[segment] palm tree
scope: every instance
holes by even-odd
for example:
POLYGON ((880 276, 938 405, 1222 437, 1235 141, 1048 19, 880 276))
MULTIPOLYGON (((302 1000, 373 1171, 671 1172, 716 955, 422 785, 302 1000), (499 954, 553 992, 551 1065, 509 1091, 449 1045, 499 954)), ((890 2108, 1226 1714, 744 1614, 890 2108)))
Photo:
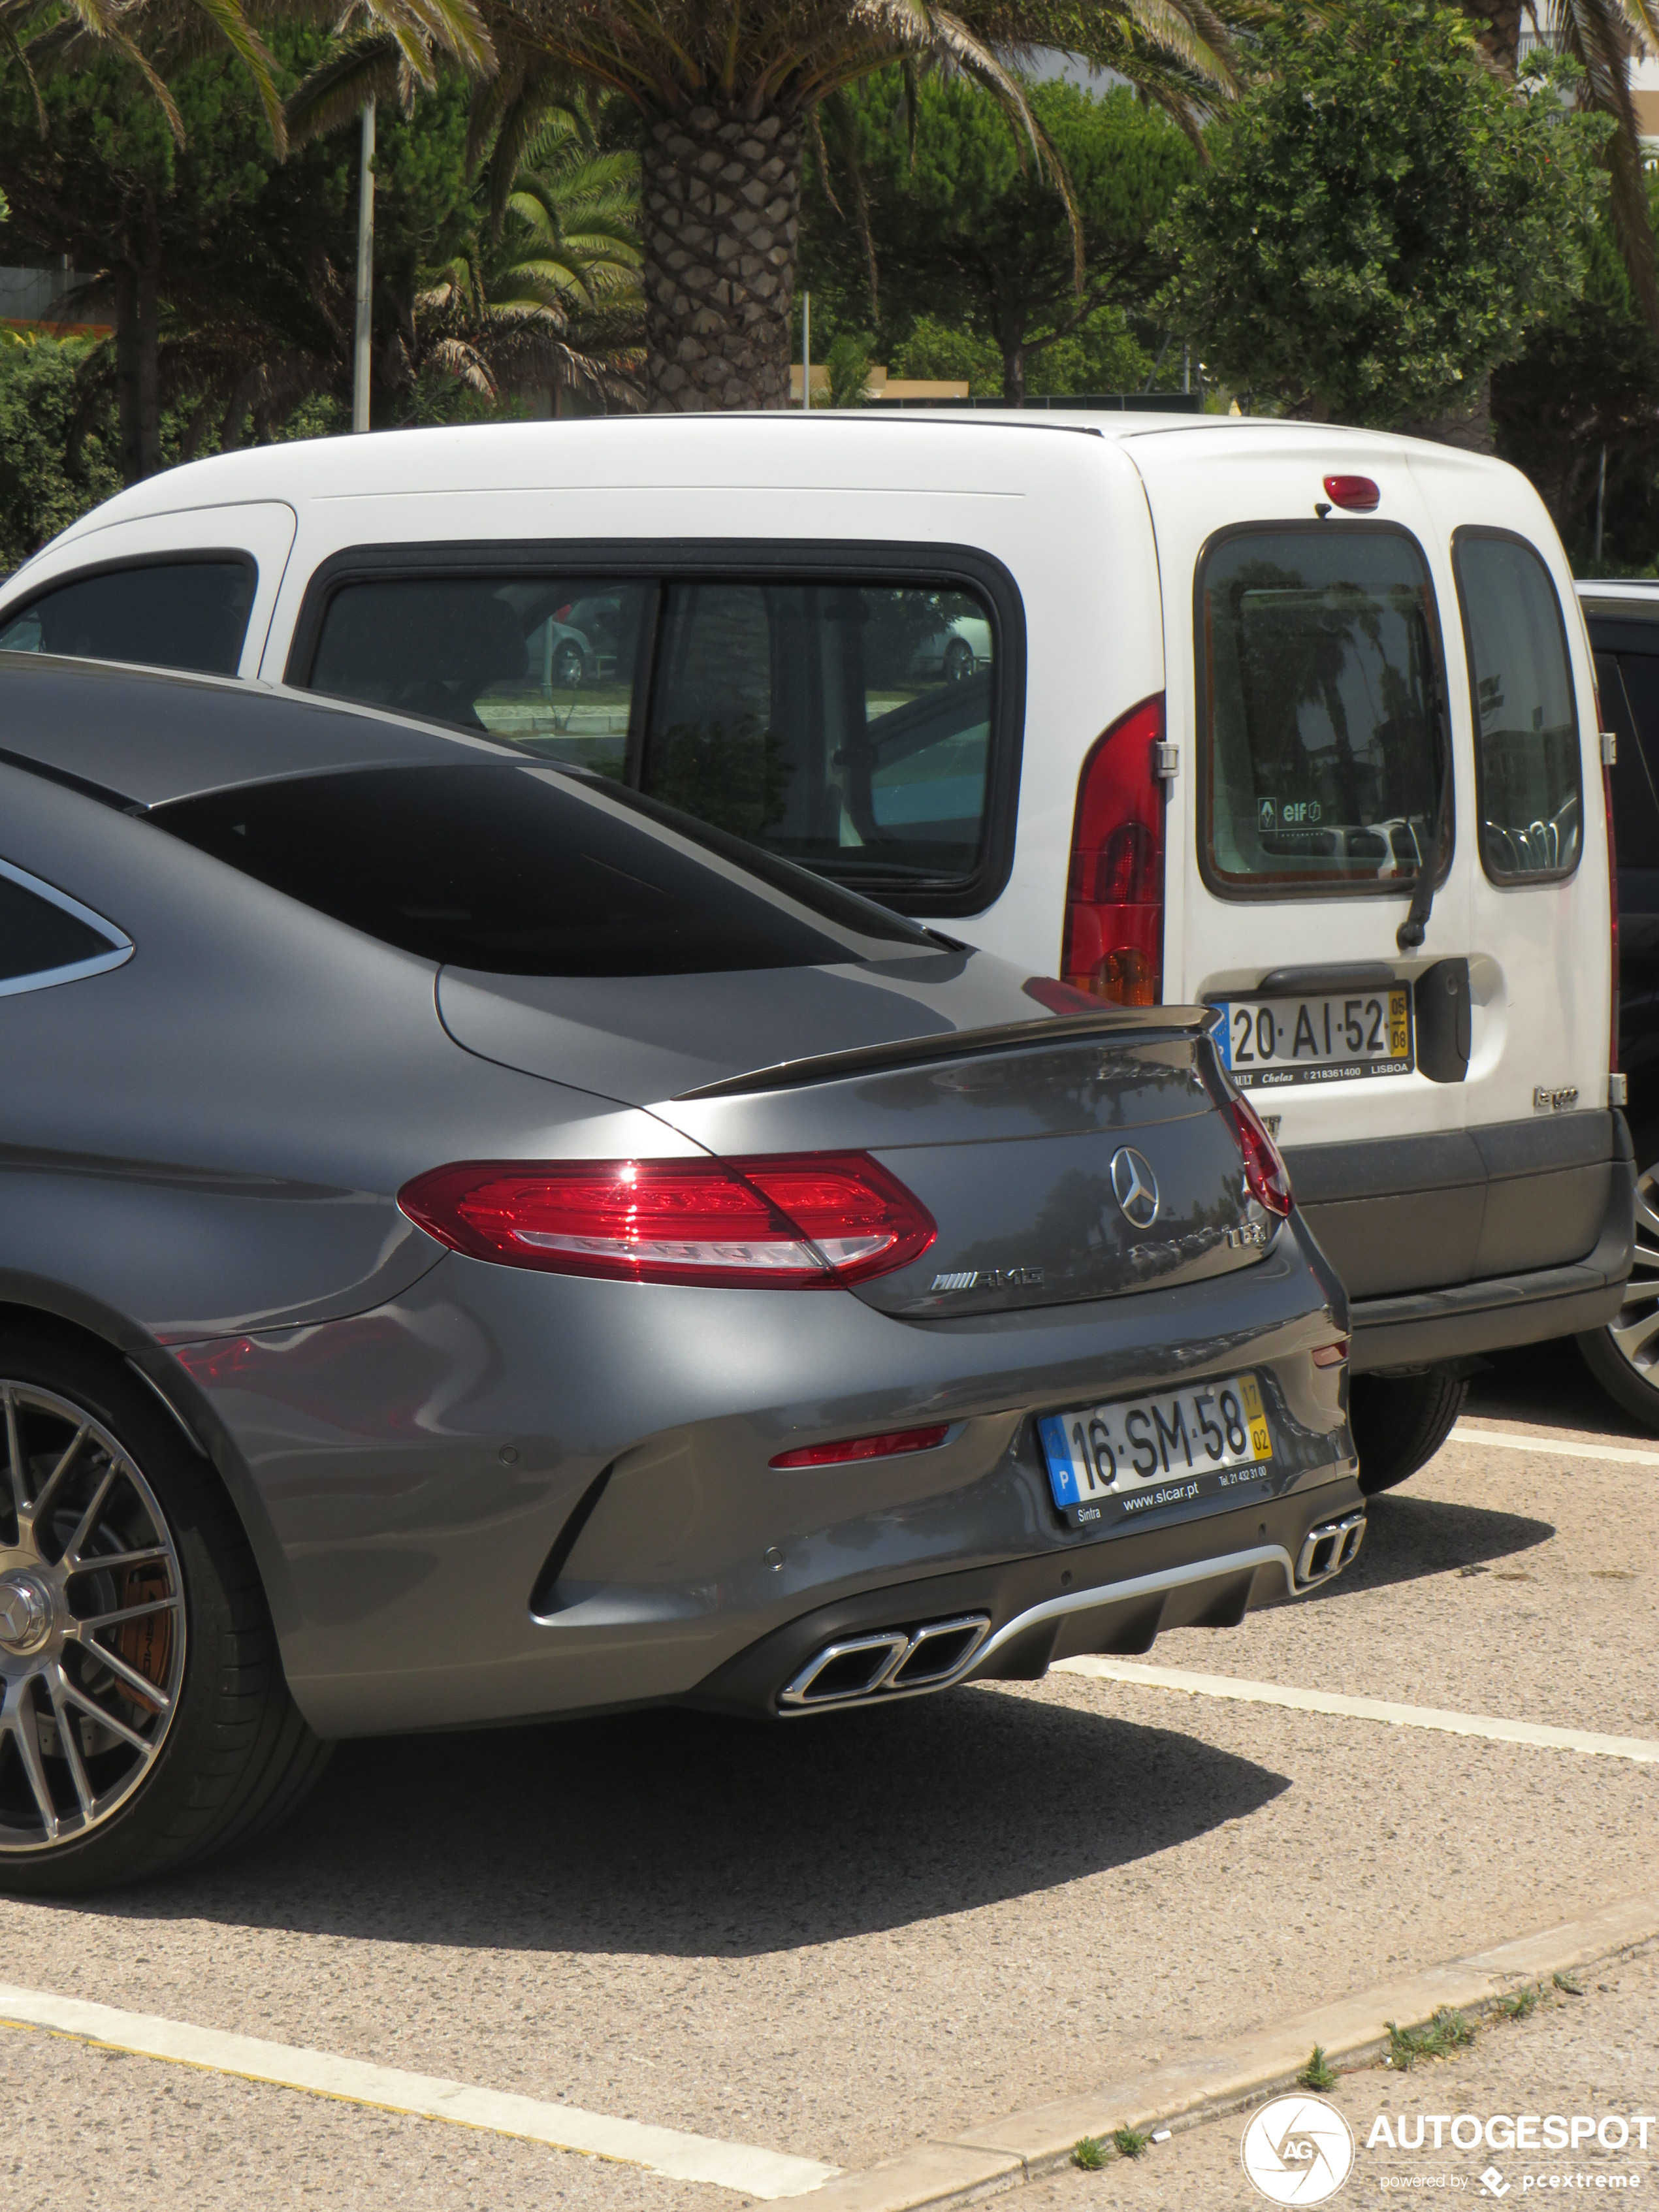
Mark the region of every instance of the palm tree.
MULTIPOLYGON (((433 82, 440 57, 477 75, 493 71, 495 57, 475 0, 347 0, 343 17, 331 0, 258 0, 252 15, 240 0, 0 0, 0 65, 19 72, 32 94, 42 142, 50 133, 41 84, 54 75, 74 78, 96 62, 118 64, 158 102, 179 146, 185 144, 185 125, 170 83, 191 64, 228 48, 256 89, 278 160, 287 155, 288 133, 276 62, 254 23, 259 13, 269 21, 331 23, 389 43, 406 83, 433 82)), ((157 192, 134 170, 131 215, 94 257, 113 297, 123 475, 130 483, 160 469, 160 324, 166 243, 157 192)), ((40 238, 51 234, 65 244, 85 228, 73 203, 54 202, 52 175, 65 149, 45 143, 33 160, 21 145, 6 150, 30 182, 40 238)))
POLYGON ((1608 117, 1614 125, 1606 152, 1611 220, 1637 295, 1650 325, 1659 332, 1659 283, 1656 282, 1655 245, 1643 173, 1639 131, 1628 83, 1628 65, 1632 54, 1659 51, 1659 9, 1655 0, 1462 0, 1489 62, 1504 76, 1516 77, 1523 19, 1528 16, 1553 50, 1573 59, 1584 72, 1581 100, 1591 111, 1608 117))
POLYGON ((1260 18, 1263 0, 961 0, 954 10, 931 0, 479 0, 501 68, 480 90, 476 137, 513 168, 548 103, 569 100, 574 86, 623 94, 641 116, 647 404, 671 410, 784 405, 787 402, 802 157, 821 103, 843 87, 895 63, 911 85, 924 68, 951 69, 991 89, 1037 162, 1066 185, 1012 69, 1036 46, 1060 46, 1130 81, 1188 124, 1232 84, 1228 24, 1260 18))
POLYGON ((642 313, 637 156, 597 150, 588 119, 575 108, 560 106, 548 111, 515 175, 498 167, 490 219, 470 246, 416 300, 411 371, 434 368, 493 402, 503 390, 582 389, 630 410, 639 404, 642 313))

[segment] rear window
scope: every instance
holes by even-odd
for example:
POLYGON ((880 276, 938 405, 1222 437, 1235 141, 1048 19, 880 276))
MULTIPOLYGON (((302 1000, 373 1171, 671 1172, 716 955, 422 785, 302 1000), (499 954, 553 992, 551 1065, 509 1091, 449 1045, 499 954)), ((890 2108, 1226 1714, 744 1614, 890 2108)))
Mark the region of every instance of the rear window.
POLYGON ((609 776, 777 854, 862 888, 963 890, 980 876, 987 856, 1000 645, 990 602, 973 588, 897 581, 639 578, 477 572, 341 582, 329 596, 304 678, 312 689, 495 733, 544 756, 609 776))
POLYGON ((258 573, 251 559, 152 562, 82 576, 44 592, 22 608, 0 616, 0 650, 27 651, 230 676, 237 672, 258 573))
POLYGON ((931 952, 936 943, 920 927, 630 793, 592 785, 552 769, 509 763, 346 770, 278 781, 177 801, 153 810, 149 818, 186 842, 335 920, 431 962, 501 974, 558 977, 669 975, 838 963, 891 953, 894 945, 931 952))
POLYGON ((1565 631, 1556 590, 1542 562, 1529 544, 1503 534, 1467 531, 1456 535, 1454 553, 1472 687, 1482 861, 1489 878, 1510 884, 1566 875, 1578 865, 1583 840, 1580 746, 1565 631))
POLYGON ((1415 542, 1399 531, 1323 524, 1233 532, 1212 545, 1200 567, 1197 614, 1204 761, 1202 848, 1206 877, 1223 891, 1399 891, 1432 851, 1437 780, 1438 633, 1427 569, 1415 542))

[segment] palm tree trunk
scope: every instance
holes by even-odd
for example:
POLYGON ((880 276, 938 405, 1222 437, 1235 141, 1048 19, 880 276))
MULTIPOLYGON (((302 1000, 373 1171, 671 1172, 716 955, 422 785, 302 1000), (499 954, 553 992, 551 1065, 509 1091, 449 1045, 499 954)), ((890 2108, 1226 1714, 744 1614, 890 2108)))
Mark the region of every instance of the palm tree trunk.
POLYGON ((139 258, 123 261, 115 270, 116 315, 116 375, 121 468, 124 483, 131 484, 161 471, 159 393, 159 240, 151 208, 147 207, 139 258))
POLYGON ((1522 13, 1522 0, 1462 0, 1463 9, 1489 61, 1513 78, 1518 65, 1518 52, 1522 13))
POLYGON ((641 154, 647 407, 663 411, 783 407, 788 404, 792 306, 799 221, 802 142, 799 125, 774 112, 755 119, 703 105, 649 123, 641 154))

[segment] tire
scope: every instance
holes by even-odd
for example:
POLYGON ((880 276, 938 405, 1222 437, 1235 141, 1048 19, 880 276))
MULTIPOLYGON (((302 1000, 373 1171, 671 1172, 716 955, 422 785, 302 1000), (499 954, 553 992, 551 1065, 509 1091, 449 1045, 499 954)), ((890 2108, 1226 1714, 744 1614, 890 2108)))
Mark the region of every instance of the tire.
POLYGON ((975 673, 975 659, 972 647, 966 639, 952 637, 945 649, 943 666, 945 680, 954 683, 966 681, 975 673))
POLYGON ((1432 1457, 1447 1437, 1462 1407, 1468 1387, 1468 1378, 1433 1370, 1404 1376, 1359 1375, 1350 1379, 1350 1418, 1359 1456, 1358 1486, 1363 1494, 1370 1497, 1403 1483, 1432 1457))
POLYGON ((320 1774, 329 1752, 304 1722, 289 1693, 257 1566, 235 1509, 208 1462, 194 1455, 167 1413, 114 1353, 21 1328, 0 1334, 0 1892, 40 1896, 85 1893, 155 1876, 257 1834, 292 1811, 320 1774))
MULTIPOLYGON (((1617 1320, 1599 1329, 1581 1334, 1577 1340, 1581 1354, 1593 1375, 1619 1406, 1645 1425, 1659 1430, 1659 1164, 1651 1164, 1638 1173, 1636 1192, 1634 1261, 1617 1320)), ((1638 1161, 1659 1159, 1659 1132, 1645 1129, 1637 1146, 1638 1161)))
POLYGON ((557 647, 553 655, 552 682, 557 689, 576 689, 581 684, 585 672, 583 657, 579 647, 567 639, 557 647))

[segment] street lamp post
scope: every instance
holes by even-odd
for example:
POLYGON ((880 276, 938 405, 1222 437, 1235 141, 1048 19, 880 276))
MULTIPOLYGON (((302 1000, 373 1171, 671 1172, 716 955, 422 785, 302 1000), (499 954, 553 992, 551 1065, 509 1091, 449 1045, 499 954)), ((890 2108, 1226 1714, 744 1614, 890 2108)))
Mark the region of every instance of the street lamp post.
POLYGON ((353 432, 366 433, 369 428, 374 226, 374 161, 375 140, 375 101, 371 96, 362 109, 353 393, 353 432))

